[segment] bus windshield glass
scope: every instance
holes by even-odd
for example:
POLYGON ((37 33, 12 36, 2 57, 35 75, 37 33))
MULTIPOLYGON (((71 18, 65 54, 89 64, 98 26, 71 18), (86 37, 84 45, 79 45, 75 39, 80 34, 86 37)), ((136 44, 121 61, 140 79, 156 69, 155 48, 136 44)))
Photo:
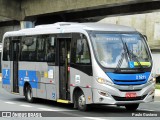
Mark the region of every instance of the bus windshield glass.
POLYGON ((117 33, 118 34, 106 33, 91 33, 91 36, 90 34, 93 43, 93 47, 97 58, 99 62, 103 67, 110 68, 146 68, 151 66, 151 59, 150 54, 148 48, 144 39, 140 34, 136 33, 123 34, 117 33))

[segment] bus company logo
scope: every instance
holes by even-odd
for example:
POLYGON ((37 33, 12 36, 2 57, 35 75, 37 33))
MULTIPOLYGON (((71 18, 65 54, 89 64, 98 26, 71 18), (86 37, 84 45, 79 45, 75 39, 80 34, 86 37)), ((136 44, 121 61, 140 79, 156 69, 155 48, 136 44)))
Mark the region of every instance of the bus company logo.
POLYGON ((26 77, 28 77, 28 71, 26 71, 26 77))
POLYGON ((134 87, 132 86, 128 86, 129 91, 130 90, 134 90, 134 87))
POLYGON ((27 70, 26 72, 26 76, 24 77, 24 81, 29 81, 28 72, 27 70))
POLYGON ((80 84, 80 75, 75 75, 75 84, 80 84))
POLYGON ((8 70, 6 68, 5 72, 5 76, 8 76, 8 70))

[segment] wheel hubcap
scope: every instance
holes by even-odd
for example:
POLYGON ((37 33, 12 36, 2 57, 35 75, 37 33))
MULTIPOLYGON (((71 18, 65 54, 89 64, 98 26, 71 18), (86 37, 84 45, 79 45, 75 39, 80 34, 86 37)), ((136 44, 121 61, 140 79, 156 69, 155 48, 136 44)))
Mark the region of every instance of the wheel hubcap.
POLYGON ((85 96, 83 95, 81 95, 78 100, 79 106, 82 108, 85 104, 85 96))
POLYGON ((31 100, 32 96, 32 93, 31 88, 28 88, 28 90, 27 95, 29 100, 31 100))

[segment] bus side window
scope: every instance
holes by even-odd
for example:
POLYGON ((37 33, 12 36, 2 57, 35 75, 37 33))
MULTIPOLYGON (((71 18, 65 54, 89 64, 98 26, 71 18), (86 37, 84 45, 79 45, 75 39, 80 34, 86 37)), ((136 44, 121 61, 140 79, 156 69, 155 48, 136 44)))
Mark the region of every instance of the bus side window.
POLYGON ((53 36, 48 36, 49 35, 45 36, 38 36, 37 43, 37 61, 44 62, 56 63, 55 62, 55 41, 53 36))
POLYGON ((50 62, 55 64, 55 37, 53 36, 51 36, 47 38, 46 43, 46 49, 47 47, 46 52, 47 53, 46 56, 47 62, 50 62))
POLYGON ((45 62, 46 60, 45 47, 45 43, 46 37, 40 36, 38 36, 37 41, 37 61, 45 62))
POLYGON ((10 56, 9 52, 10 54, 9 49, 10 45, 9 38, 5 38, 4 42, 3 53, 3 60, 5 61, 9 61, 10 60, 10 56))
POLYGON ((76 51, 76 63, 85 64, 90 64, 91 63, 89 50, 87 42, 87 38, 83 35, 79 35, 81 36, 78 40, 77 38, 76 51))
POLYGON ((21 60, 24 61, 36 61, 37 57, 36 59, 36 37, 26 37, 24 38, 23 39, 21 49, 21 60))

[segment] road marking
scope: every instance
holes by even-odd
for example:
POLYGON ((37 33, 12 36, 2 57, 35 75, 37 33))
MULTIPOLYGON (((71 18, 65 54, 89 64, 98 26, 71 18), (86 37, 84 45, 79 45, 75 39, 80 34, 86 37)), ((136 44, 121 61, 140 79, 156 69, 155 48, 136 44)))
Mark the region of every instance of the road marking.
POLYGON ((157 112, 158 111, 146 109, 136 109, 139 110, 149 111, 153 111, 157 112))
POLYGON ((46 111, 75 111, 77 110, 73 110, 61 109, 55 109, 43 108, 38 108, 38 109, 46 111))
POLYGON ((61 111, 63 110, 54 109, 42 108, 38 108, 38 109, 46 111, 61 111))
POLYGON ((11 104, 15 104, 17 103, 11 102, 6 102, 4 103, 11 104))
POLYGON ((83 117, 83 118, 95 120, 109 120, 107 119, 99 118, 95 117, 83 117))
POLYGON ((20 105, 20 106, 25 107, 34 107, 29 105, 22 105, 24 104, 20 105))

